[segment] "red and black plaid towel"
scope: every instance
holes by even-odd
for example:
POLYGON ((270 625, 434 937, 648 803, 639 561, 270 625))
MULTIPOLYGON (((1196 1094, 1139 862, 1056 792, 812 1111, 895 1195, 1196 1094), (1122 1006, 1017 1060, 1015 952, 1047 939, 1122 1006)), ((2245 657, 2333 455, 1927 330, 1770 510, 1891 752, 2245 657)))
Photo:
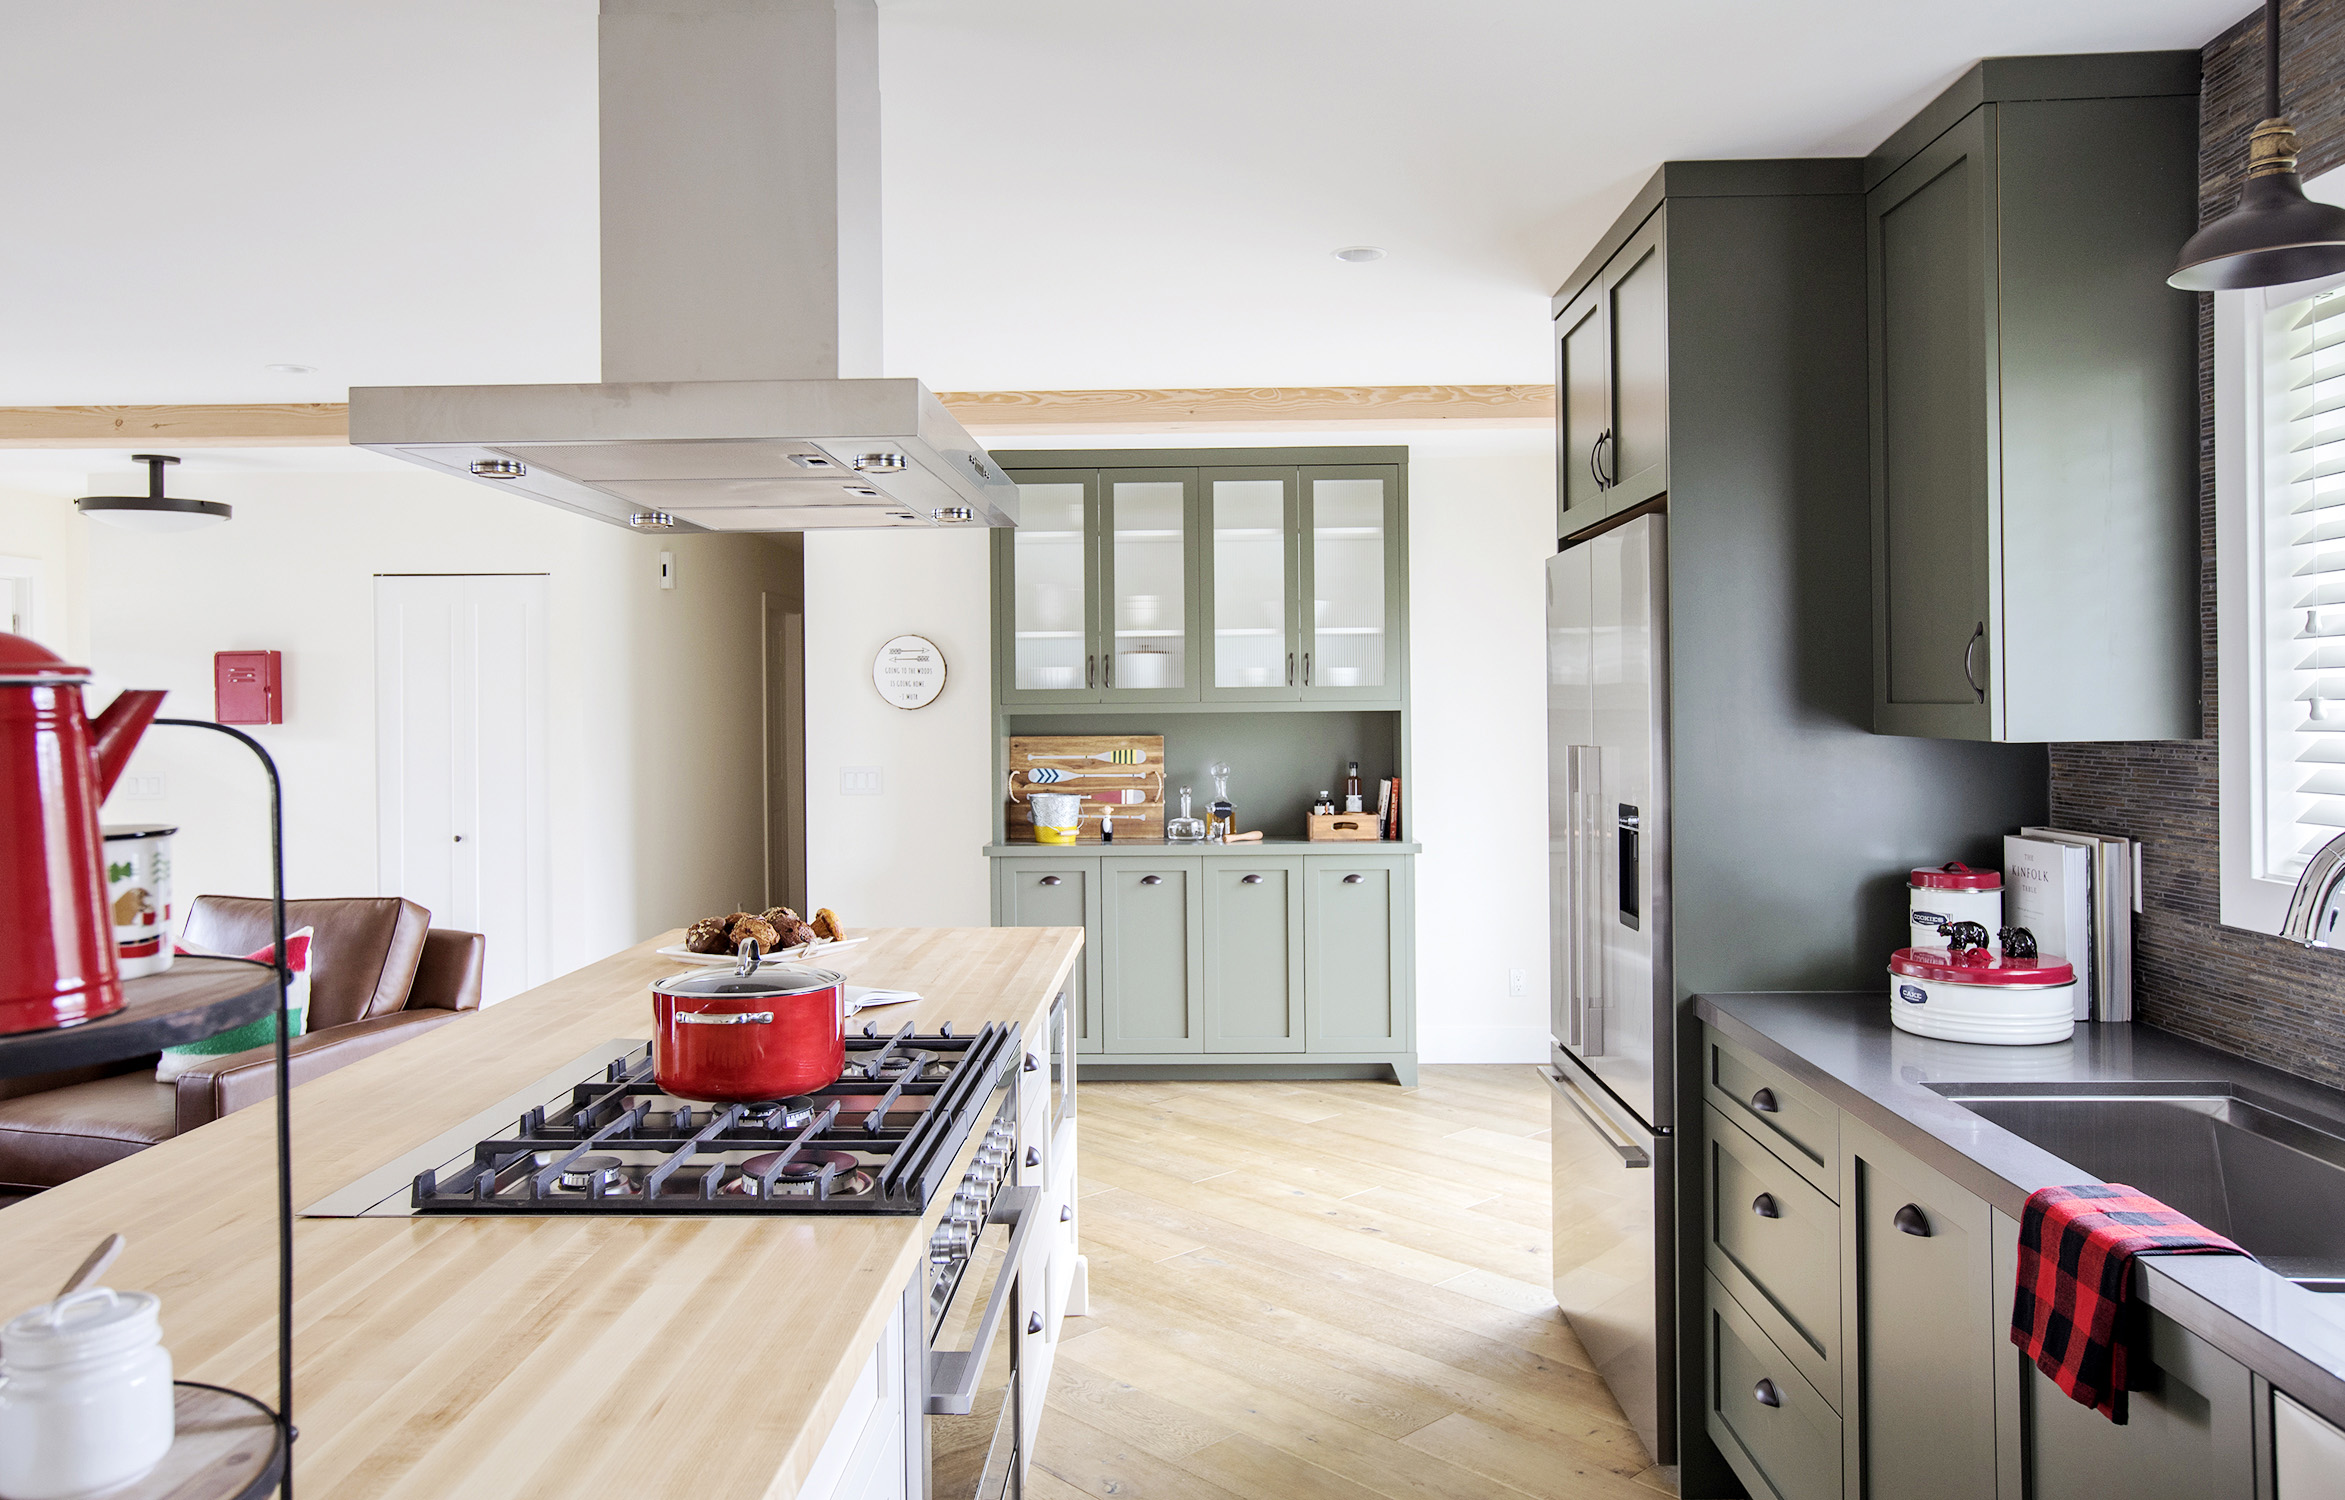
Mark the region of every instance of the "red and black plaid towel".
POLYGON ((2011 1338, 2043 1372, 2073 1398, 2123 1425, 2127 1420, 2128 1344, 2139 1337, 2140 1320, 2127 1314, 2135 1256, 2150 1253, 2245 1253, 2239 1247, 2136 1189, 2115 1183, 2039 1189, 2028 1198, 2022 1217, 2011 1338))

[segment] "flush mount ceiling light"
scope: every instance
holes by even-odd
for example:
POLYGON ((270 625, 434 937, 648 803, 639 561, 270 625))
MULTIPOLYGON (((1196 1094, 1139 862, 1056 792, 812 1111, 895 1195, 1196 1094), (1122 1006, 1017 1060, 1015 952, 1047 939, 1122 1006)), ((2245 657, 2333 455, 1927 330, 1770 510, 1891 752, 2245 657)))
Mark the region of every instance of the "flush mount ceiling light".
POLYGON ((2297 136, 2280 109, 2280 25, 2278 0, 2266 0, 2264 19, 2265 65, 2265 117, 2251 132, 2249 165, 2237 206, 2229 214, 2200 230, 2184 246, 2168 284, 2185 291, 2213 291, 2280 285, 2345 272, 2345 209, 2307 200, 2297 168, 2297 136))
POLYGON ((233 509, 227 504, 165 495, 164 467, 181 462, 175 455, 133 455, 133 461, 150 467, 149 492, 143 496, 83 496, 74 502, 84 516, 127 530, 160 533, 192 530, 230 519, 233 509))
POLYGON ((628 525, 634 529, 646 532, 667 532, 676 529, 676 518, 671 514, 661 511, 633 512, 628 518, 628 525))
POLYGON ((1388 252, 1382 247, 1365 245, 1357 245, 1340 248, 1332 252, 1335 258, 1348 263, 1366 263, 1383 260, 1388 252))
POLYGON ((316 373, 318 367, 296 363, 272 363, 264 366, 266 372, 288 375, 303 375, 316 373))

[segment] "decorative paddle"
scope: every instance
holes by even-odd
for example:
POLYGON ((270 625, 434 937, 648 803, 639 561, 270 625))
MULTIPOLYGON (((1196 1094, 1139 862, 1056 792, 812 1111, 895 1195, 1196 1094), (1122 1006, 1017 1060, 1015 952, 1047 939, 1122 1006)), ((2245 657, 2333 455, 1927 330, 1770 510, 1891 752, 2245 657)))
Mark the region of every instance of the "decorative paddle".
POLYGON ((1120 779, 1151 778, 1162 775, 1161 771, 1087 772, 1075 772, 1053 767, 1034 767, 1022 773, 1024 779, 1031 784, 1052 784, 1072 779, 1120 779))
POLYGON ((1139 749, 1120 749, 1116 750, 1086 754, 1058 754, 1029 756, 1035 760, 1084 760, 1123 764, 1140 764, 1146 762, 1146 751, 1139 749))

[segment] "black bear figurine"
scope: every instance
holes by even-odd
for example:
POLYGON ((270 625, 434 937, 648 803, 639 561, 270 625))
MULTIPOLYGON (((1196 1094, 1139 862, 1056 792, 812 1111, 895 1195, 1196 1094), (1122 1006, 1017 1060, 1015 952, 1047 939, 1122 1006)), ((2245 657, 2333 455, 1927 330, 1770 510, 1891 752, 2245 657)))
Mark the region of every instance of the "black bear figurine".
POLYGON ((2030 930, 2023 927, 2004 927, 1999 930, 1998 937, 2003 955, 2008 958, 2033 958, 2038 956, 2037 942, 2030 930))
POLYGON ((1948 939, 1948 948, 1951 954, 1959 955, 1967 951, 1982 949, 1988 945, 1991 937, 1983 924, 1973 921, 1955 921, 1940 925, 1936 930, 1939 935, 1948 939))

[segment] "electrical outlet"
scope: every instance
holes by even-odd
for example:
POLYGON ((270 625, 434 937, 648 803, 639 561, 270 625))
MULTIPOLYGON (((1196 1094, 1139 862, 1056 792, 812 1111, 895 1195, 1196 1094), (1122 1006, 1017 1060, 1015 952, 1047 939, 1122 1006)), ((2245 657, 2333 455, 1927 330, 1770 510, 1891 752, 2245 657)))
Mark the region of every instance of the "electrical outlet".
POLYGON ((158 800, 164 796, 164 777, 160 775, 123 776, 117 783, 115 795, 127 800, 158 800))
POLYGON ((1527 994, 1527 970, 1523 968, 1513 968, 1508 971, 1507 993, 1510 998, 1524 998, 1527 994))
POLYGON ((883 787, 882 769, 877 767, 842 767, 840 773, 840 791, 842 795, 867 796, 882 795, 883 787))
POLYGON ((672 551, 662 551, 658 553, 659 575, 659 587, 664 590, 673 590, 676 586, 675 555, 672 551))

